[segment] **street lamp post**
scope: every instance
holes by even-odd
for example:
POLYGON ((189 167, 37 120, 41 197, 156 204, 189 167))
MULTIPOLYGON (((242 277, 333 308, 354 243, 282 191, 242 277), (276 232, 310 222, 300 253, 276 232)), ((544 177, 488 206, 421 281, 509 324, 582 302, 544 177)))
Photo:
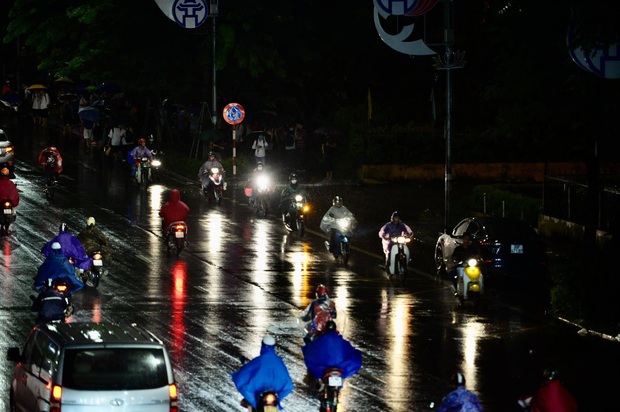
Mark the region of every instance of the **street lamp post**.
POLYGON ((437 54, 433 59, 435 62, 434 67, 438 70, 446 70, 446 108, 445 127, 444 131, 446 143, 445 148, 445 173, 444 177, 445 191, 445 196, 444 233, 448 231, 450 220, 451 174, 451 134, 452 100, 452 82, 451 73, 452 69, 462 68, 465 64, 465 52, 453 51, 452 47, 454 40, 454 34, 452 24, 452 9, 451 4, 453 0, 444 0, 444 42, 445 50, 444 54, 437 54))
POLYGON ((214 130, 217 126, 217 113, 216 90, 216 61, 215 63, 216 55, 216 18, 218 15, 218 0, 211 0, 209 10, 213 21, 212 34, 212 107, 211 111, 212 115, 212 122, 214 130))

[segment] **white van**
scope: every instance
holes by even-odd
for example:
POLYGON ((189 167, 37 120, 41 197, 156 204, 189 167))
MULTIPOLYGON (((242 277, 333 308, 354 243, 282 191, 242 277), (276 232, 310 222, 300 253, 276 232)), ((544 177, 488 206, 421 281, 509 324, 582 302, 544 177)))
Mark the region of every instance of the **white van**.
POLYGON ((10 386, 10 403, 12 411, 29 412, 93 412, 97 411, 166 412, 178 412, 178 395, 172 367, 166 348, 160 340, 147 330, 134 324, 126 325, 111 323, 51 323, 35 326, 29 336, 22 353, 16 348, 8 348, 7 359, 17 362, 10 386))

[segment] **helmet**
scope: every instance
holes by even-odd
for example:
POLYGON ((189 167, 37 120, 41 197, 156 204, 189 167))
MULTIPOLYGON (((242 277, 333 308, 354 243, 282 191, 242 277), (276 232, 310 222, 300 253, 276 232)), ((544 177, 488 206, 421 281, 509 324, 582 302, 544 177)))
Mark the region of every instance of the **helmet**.
POLYGON ((213 151, 212 151, 211 151, 208 153, 208 157, 212 157, 213 156, 214 158, 215 154, 213 151))
POLYGON ((0 171, 0 174, 3 176, 9 176, 10 173, 8 168, 7 167, 3 167, 0 171))
POLYGON ((343 201, 341 197, 339 196, 335 196, 332 201, 332 203, 333 205, 338 207, 342 206, 343 201))
POLYGON ((559 371, 553 368, 549 367, 545 369, 543 373, 543 377, 547 380, 551 380, 558 379, 559 377, 559 371))
POLYGON ((265 335, 262 341, 263 345, 270 346, 274 346, 276 343, 276 341, 274 337, 270 335, 265 335))
POLYGON ((337 329, 337 327, 334 321, 332 320, 328 320, 325 325, 326 331, 336 331, 337 329))
POLYGON ((257 165, 257 170, 262 170, 263 168, 263 164, 262 162, 258 162, 257 165))
POLYGON ((398 211, 394 211, 391 216, 391 221, 394 221, 395 218, 399 218, 400 219, 399 213, 398 211))
POLYGON ((319 298, 323 297, 327 297, 329 293, 329 289, 324 285, 323 284, 319 284, 316 289, 316 297, 319 298))
POLYGON ((298 178, 296 173, 291 173, 289 176, 289 182, 292 186, 296 187, 297 186, 298 178))
POLYGON ((94 218, 95 217, 89 217, 87 220, 87 226, 93 226, 97 223, 96 222, 94 218))
POLYGON ((144 138, 140 138, 139 140, 138 138, 138 144, 142 144, 147 142, 146 141, 144 138))
POLYGON ((451 383, 455 386, 465 386, 466 381, 465 380, 464 376, 459 372, 457 372, 452 375, 450 379, 451 383))
POLYGON ((61 246, 59 242, 53 242, 51 246, 51 249, 54 250, 60 250, 61 248, 61 246))
POLYGON ((61 223, 59 230, 59 234, 60 233, 68 231, 68 227, 66 223, 61 223))

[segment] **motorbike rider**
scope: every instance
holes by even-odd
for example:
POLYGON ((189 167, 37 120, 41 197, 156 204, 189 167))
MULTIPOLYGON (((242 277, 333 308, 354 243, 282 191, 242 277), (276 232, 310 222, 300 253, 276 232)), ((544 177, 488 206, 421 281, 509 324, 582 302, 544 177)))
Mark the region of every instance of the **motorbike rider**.
POLYGON ((307 368, 314 377, 322 384, 321 380, 326 370, 330 368, 337 368, 342 370, 342 378, 345 379, 353 375, 358 372, 362 365, 362 352, 352 346, 352 344, 343 338, 337 330, 335 322, 331 320, 326 323, 326 329, 324 334, 302 347, 305 363, 307 368))
POLYGON ((338 196, 335 196, 332 201, 332 205, 322 218, 320 225, 320 229, 329 236, 329 241, 325 241, 325 245, 329 252, 336 255, 336 250, 334 249, 337 245, 338 241, 338 236, 342 235, 346 236, 350 236, 355 232, 357 225, 355 218, 348 208, 343 205, 342 197, 338 196), (339 219, 348 219, 351 225, 345 230, 338 225, 339 219))
POLYGON ((50 240, 40 251, 47 257, 50 253, 54 242, 58 242, 61 246, 63 255, 68 258, 73 258, 75 267, 76 267, 82 271, 91 269, 92 264, 92 260, 89 256, 78 238, 69 233, 67 223, 62 223, 59 230, 59 234, 50 240))
POLYGON ((329 299, 329 290, 324 284, 319 284, 316 289, 315 295, 316 299, 311 302, 305 309, 299 319, 304 322, 310 322, 308 333, 303 339, 307 343, 311 341, 318 335, 324 332, 328 321, 335 319, 337 316, 337 312, 335 302, 329 299))
POLYGON ((87 220, 87 226, 78 233, 77 238, 83 246, 88 256, 97 251, 101 252, 104 258, 109 258, 110 254, 110 246, 108 238, 105 235, 96 225, 95 217, 89 217, 87 220))
POLYGON ((138 145, 134 149, 129 152, 130 159, 132 160, 132 177, 135 177, 136 175, 138 165, 136 163, 136 159, 140 159, 144 157, 149 158, 149 161, 152 160, 153 155, 146 145, 146 139, 142 138, 137 140, 138 145))
POLYGON ((257 397, 266 390, 274 390, 277 394, 278 402, 281 402, 294 388, 292 380, 286 367, 282 359, 276 354, 275 347, 276 341, 274 337, 270 335, 266 335, 262 341, 260 355, 252 360, 246 363, 236 372, 232 373, 232 379, 237 389, 244 397, 244 402, 249 403, 255 410, 257 407, 257 397))
POLYGON ((211 151, 208 154, 208 158, 201 166, 199 170, 198 176, 201 181, 203 193, 206 190, 210 183, 209 178, 209 174, 211 169, 215 167, 219 168, 221 173, 223 182, 222 185, 222 189, 226 191, 227 185, 225 178, 225 173, 224 168, 222 164, 217 158, 215 152, 211 151))
POLYGON ((462 243, 454 249, 453 253, 450 259, 452 268, 448 273, 449 278, 452 280, 454 289, 456 294, 458 280, 459 276, 463 276, 463 272, 458 270, 457 266, 460 262, 464 262, 470 259, 480 259, 480 250, 477 243, 473 242, 473 236, 469 233, 464 233, 461 239, 462 243))
POLYGON ((390 238, 404 234, 408 236, 412 236, 412 231, 410 227, 401 220, 398 211, 393 211, 390 221, 383 225, 379 232, 379 236, 382 240, 382 244, 385 257, 385 263, 386 271, 390 263, 390 251, 392 243, 390 238))
POLYGON ((251 176, 246 183, 246 187, 252 189, 252 192, 249 198, 250 205, 254 205, 256 199, 258 186, 258 178, 266 173, 263 162, 258 162, 255 169, 253 171, 251 176))
POLYGON ((10 172, 7 167, 2 167, 0 170, 0 201, 9 200, 12 204, 13 208, 12 221, 15 221, 16 217, 15 210, 19 203, 19 195, 16 184, 9 178, 10 172))
POLYGON ((280 202, 279 209, 282 215, 283 221, 288 224, 287 219, 287 213, 293 201, 293 198, 297 195, 301 195, 308 199, 308 192, 304 189, 298 184, 298 177, 296 173, 291 173, 289 176, 289 183, 282 191, 280 195, 280 202))
POLYGON ((163 236, 166 238, 168 234, 167 231, 169 226, 172 222, 179 221, 186 222, 189 211, 189 207, 181 199, 180 191, 176 188, 171 190, 169 197, 169 199, 159 211, 159 216, 163 218, 162 229, 163 236))
POLYGON ((36 297, 32 295, 29 297, 34 301, 31 307, 31 311, 38 312, 37 318, 37 322, 42 323, 53 321, 64 321, 65 317, 65 310, 68 306, 68 302, 66 297, 55 289, 55 283, 53 278, 46 279, 44 288, 36 297))
POLYGON ((450 376, 450 382, 454 389, 443 398, 442 402, 437 411, 438 412, 463 411, 478 412, 482 412, 482 407, 478 398, 474 393, 466 389, 466 382, 464 377, 459 371, 450 376))
POLYGON ((530 412, 575 412, 579 409, 576 400, 564 386, 559 378, 559 372, 552 368, 547 368, 543 373, 543 383, 533 397, 519 402, 519 404, 526 409, 529 407, 530 412))
POLYGON ((61 245, 59 242, 55 241, 51 245, 49 254, 47 256, 44 262, 39 266, 37 274, 34 279, 34 287, 37 291, 41 291, 44 287, 47 279, 66 279, 71 293, 72 294, 82 289, 84 285, 75 275, 75 269, 68 260, 68 259, 63 253, 61 245))
POLYGON ((42 150, 39 155, 38 162, 42 167, 44 175, 44 184, 48 185, 52 183, 52 178, 54 182, 62 171, 62 163, 63 165, 62 157, 60 153, 57 148, 53 146, 49 146, 42 150))

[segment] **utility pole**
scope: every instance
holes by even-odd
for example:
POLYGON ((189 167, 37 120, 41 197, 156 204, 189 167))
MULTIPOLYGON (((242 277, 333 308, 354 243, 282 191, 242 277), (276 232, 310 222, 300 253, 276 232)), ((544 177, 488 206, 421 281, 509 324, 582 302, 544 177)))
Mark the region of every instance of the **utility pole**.
POLYGON ((213 23, 212 28, 212 107, 211 111, 212 115, 212 119, 213 128, 216 129, 217 123, 217 109, 216 86, 216 61, 215 63, 216 55, 216 18, 218 15, 218 0, 210 0, 210 10, 213 23))
POLYGON ((436 70, 446 70, 446 108, 444 132, 446 142, 445 147, 445 173, 444 177, 445 191, 445 195, 444 234, 448 231, 450 224, 450 209, 451 187, 451 140, 452 94, 452 82, 451 73, 452 69, 462 68, 465 64, 465 52, 453 51, 454 39, 452 0, 444 0, 444 45, 445 49, 444 54, 437 54, 433 59, 435 62, 434 66, 436 70))

